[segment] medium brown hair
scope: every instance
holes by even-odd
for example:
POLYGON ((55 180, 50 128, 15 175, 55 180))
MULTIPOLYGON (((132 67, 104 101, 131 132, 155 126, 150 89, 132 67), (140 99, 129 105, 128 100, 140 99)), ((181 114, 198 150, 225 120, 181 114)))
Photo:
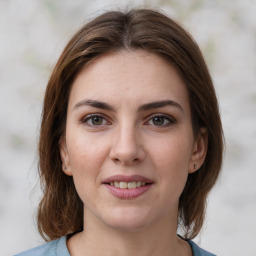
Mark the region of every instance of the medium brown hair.
POLYGON ((43 196, 38 209, 38 228, 41 235, 47 240, 52 240, 83 229, 83 204, 76 191, 72 177, 66 175, 62 170, 62 163, 59 150, 59 141, 65 130, 68 100, 72 84, 75 78, 87 63, 101 55, 111 52, 126 49, 142 49, 159 55, 173 65, 187 86, 192 114, 192 121, 195 137, 202 126, 208 130, 208 146, 206 158, 202 167, 197 171, 189 175, 186 185, 179 201, 179 226, 183 227, 186 238, 193 238, 198 234, 203 224, 206 204, 207 195, 216 182, 222 165, 223 143, 223 134, 216 95, 210 75, 199 48, 192 38, 184 29, 171 19, 157 11, 146 9, 136 9, 125 12, 114 11, 104 13, 87 24, 78 31, 66 46, 55 67, 49 80, 45 93, 39 142, 39 168, 41 184, 43 189, 43 196))

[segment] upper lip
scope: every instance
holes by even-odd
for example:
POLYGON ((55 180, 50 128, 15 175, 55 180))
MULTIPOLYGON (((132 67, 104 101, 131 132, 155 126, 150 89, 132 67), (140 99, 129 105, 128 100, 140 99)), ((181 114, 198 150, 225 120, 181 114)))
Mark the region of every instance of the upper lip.
POLYGON ((122 175, 114 175, 110 177, 104 180, 103 179, 103 183, 108 183, 117 181, 120 182, 130 182, 134 181, 138 182, 139 181, 148 183, 152 183, 154 182, 150 179, 140 175, 128 175, 130 176, 122 175))

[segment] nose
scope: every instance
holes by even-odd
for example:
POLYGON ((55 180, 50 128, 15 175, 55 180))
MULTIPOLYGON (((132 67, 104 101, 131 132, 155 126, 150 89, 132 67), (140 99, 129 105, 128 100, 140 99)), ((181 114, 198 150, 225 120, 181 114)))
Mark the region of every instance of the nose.
POLYGON ((133 165, 139 163, 143 161, 145 157, 145 152, 143 146, 142 140, 140 137, 139 130, 134 127, 133 127, 124 126, 119 128, 117 132, 116 131, 112 142, 112 146, 110 152, 110 157, 114 162, 119 163, 125 166, 133 165))

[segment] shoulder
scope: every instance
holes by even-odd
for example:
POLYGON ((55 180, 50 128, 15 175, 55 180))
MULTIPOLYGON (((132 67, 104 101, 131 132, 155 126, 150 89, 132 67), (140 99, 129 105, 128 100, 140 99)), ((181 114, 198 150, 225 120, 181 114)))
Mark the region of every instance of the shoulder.
POLYGON ((70 256, 66 244, 66 237, 64 236, 59 239, 52 241, 40 246, 34 248, 24 252, 18 254, 13 256, 70 256))
POLYGON ((193 256, 216 256, 216 255, 209 252, 201 248, 196 244, 192 241, 190 240, 188 241, 191 247, 193 252, 193 256))

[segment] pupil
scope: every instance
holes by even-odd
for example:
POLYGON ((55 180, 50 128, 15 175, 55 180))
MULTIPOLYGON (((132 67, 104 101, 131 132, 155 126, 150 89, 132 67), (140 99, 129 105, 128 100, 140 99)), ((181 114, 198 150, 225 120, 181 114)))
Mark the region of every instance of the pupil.
POLYGON ((103 118, 99 117, 96 116, 92 118, 92 123, 95 125, 101 125, 102 123, 102 119, 103 118))
POLYGON ((164 119, 161 117, 154 117, 153 119, 153 123, 156 125, 162 125, 164 123, 164 119))

